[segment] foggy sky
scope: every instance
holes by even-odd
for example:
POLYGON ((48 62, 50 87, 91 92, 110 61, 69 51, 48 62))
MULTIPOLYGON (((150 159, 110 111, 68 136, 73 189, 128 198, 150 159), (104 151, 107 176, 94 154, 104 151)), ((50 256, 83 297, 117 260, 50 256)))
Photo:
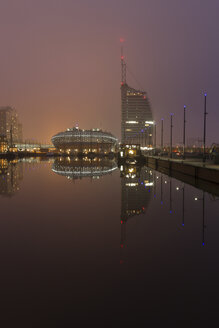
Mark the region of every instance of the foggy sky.
POLYGON ((10 105, 16 108, 23 126, 24 138, 48 142, 54 134, 77 124, 83 129, 98 127, 111 132, 120 138, 120 119, 121 115, 120 94, 120 36, 125 39, 125 58, 138 83, 128 73, 127 78, 128 84, 137 88, 141 87, 147 92, 151 102, 155 119, 157 123, 157 143, 160 144, 160 119, 164 118, 165 143, 169 141, 169 129, 170 113, 174 113, 174 123, 173 140, 178 143, 182 140, 183 106, 187 104, 187 137, 203 137, 203 92, 207 92, 207 143, 219 142, 219 99, 218 95, 219 69, 219 22, 218 18, 219 8, 219 0, 62 0, 0 0, 0 105, 10 105))

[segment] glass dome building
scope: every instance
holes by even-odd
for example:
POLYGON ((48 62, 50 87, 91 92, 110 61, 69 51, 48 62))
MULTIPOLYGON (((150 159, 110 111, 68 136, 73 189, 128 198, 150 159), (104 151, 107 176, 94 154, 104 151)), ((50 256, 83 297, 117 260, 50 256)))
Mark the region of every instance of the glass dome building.
POLYGON ((52 137, 51 140, 54 145, 59 151, 63 152, 72 153, 82 153, 86 154, 90 152, 97 153, 106 153, 104 154, 117 151, 118 139, 108 132, 103 131, 99 129, 85 130, 80 129, 77 127, 74 128, 68 129, 64 132, 60 132, 52 137))

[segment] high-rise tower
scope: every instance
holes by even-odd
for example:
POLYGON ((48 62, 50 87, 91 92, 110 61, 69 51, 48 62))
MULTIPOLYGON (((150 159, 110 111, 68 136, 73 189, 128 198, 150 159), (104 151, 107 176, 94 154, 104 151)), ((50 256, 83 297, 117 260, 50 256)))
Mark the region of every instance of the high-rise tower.
POLYGON ((121 45, 122 43, 121 50, 121 140, 122 144, 140 144, 141 147, 151 147, 153 144, 153 125, 154 125, 152 112, 149 100, 145 91, 138 90, 131 87, 126 83, 126 63, 124 59, 123 48, 123 44, 124 40, 120 39, 121 45))
POLYGON ((15 143, 20 142, 22 142, 22 126, 23 125, 19 124, 18 117, 18 115, 15 109, 8 106, 4 106, 6 107, 0 107, 0 136, 2 136, 6 137, 8 145, 11 146, 15 143))

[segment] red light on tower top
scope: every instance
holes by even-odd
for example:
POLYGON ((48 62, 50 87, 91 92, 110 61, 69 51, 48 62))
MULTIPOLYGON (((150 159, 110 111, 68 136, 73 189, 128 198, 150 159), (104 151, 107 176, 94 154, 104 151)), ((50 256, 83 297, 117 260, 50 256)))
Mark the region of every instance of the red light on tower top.
POLYGON ((125 41, 124 38, 120 38, 120 43, 123 43, 125 41))

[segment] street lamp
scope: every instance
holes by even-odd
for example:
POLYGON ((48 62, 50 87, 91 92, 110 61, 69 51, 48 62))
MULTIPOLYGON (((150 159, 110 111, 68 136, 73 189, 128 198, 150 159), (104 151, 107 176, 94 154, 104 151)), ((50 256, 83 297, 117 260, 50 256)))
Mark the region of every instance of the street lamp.
POLYGON ((206 118, 207 114, 206 107, 207 94, 205 92, 204 97, 204 130, 203 145, 203 162, 204 164, 206 160, 205 155, 206 139, 206 118))
POLYGON ((171 113, 170 128, 170 158, 172 158, 172 135, 173 121, 173 113, 171 113))
POLYGON ((185 137, 186 123, 186 107, 184 104, 184 117, 183 132, 183 159, 185 159, 185 137))
POLYGON ((154 152, 156 156, 156 123, 154 123, 154 152))
POLYGON ((164 119, 161 119, 161 149, 163 152, 163 123, 164 119))

